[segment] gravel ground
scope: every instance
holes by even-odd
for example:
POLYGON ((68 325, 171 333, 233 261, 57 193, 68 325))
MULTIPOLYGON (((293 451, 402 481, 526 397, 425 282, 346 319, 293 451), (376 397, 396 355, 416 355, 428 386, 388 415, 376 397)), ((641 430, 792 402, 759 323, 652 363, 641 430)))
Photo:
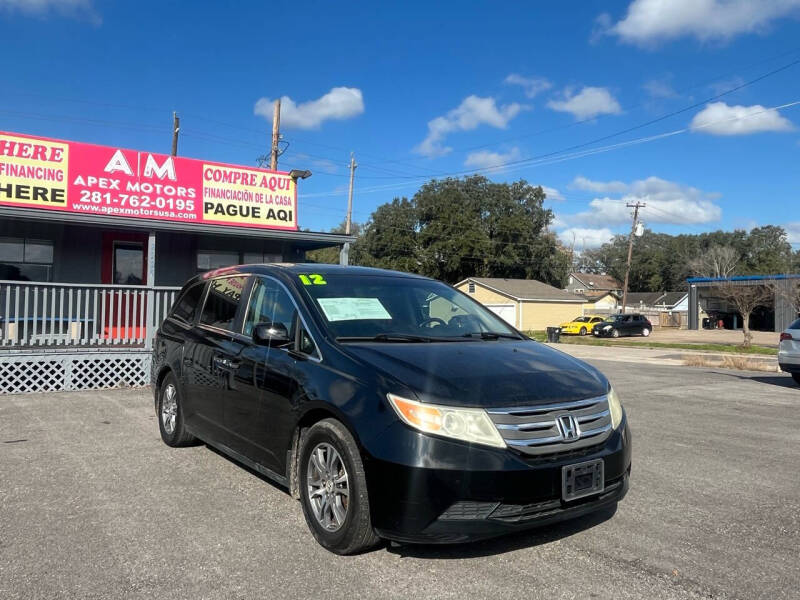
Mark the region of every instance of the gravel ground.
POLYGON ((456 546, 390 546, 356 557, 336 557, 319 547, 308 532, 299 506, 285 491, 205 446, 172 450, 161 443, 147 390, 0 396, 0 598, 354 598, 369 597, 470 598, 800 598, 800 479, 797 468, 800 453, 800 392, 789 376, 593 360, 609 376, 625 402, 635 438, 631 490, 614 515, 604 514, 496 540, 456 546))

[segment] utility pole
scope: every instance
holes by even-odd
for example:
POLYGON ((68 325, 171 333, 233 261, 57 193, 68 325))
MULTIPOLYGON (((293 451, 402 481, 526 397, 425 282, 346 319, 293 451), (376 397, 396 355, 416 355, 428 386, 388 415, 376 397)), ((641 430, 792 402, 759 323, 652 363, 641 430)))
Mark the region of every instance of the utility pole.
MULTIPOLYGON (((352 212, 352 205, 354 185, 354 176, 355 170, 358 166, 354 159, 354 155, 351 151, 351 157, 349 166, 350 172, 350 177, 348 199, 348 203, 345 226, 345 234, 349 236, 351 232, 352 212)), ((340 253, 340 264, 346 266, 349 262, 350 243, 346 241, 340 253)))
POLYGON ((177 114, 177 112, 173 112, 173 136, 172 141, 171 156, 177 156, 178 144, 178 140, 180 125, 180 120, 177 114))
POLYGON ((351 231, 352 206, 354 183, 354 173, 358 165, 355 161, 353 153, 351 151, 351 158, 349 167, 350 171, 349 191, 348 198, 348 206, 347 210, 345 234, 349 235, 351 231))
POLYGON ((638 202, 632 204, 627 202, 626 206, 630 208, 634 208, 633 220, 631 230, 629 236, 629 243, 626 267, 623 290, 622 309, 622 313, 624 313, 626 308, 629 282, 629 278, 631 266, 634 237, 638 220, 639 209, 644 208, 647 204, 638 202))
POLYGON ((270 169, 274 171, 277 170, 277 166, 279 151, 280 127, 280 120, 281 100, 279 98, 275 100, 273 122, 271 144, 271 150, 270 169))

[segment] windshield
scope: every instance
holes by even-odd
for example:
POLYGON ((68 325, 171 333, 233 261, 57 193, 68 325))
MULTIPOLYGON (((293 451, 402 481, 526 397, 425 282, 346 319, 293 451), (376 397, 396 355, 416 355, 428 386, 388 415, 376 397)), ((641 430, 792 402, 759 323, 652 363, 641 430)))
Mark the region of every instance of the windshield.
POLYGON ((518 335, 498 316, 468 297, 438 281, 390 276, 363 276, 327 274, 323 278, 318 275, 299 275, 302 287, 309 295, 327 327, 335 338, 345 341, 349 338, 382 341, 456 339, 475 337, 477 339, 491 335, 519 339, 518 335))
POLYGON ((578 317, 574 319, 574 322, 588 322, 590 318, 586 317, 578 317))
POLYGON ((605 319, 605 322, 614 322, 622 319, 622 315, 611 315, 605 319))

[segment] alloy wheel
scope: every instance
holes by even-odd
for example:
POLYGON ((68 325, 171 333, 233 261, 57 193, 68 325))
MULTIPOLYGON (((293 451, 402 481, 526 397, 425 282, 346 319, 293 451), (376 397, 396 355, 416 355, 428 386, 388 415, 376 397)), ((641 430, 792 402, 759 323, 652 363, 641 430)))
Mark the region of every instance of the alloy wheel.
POLYGON ((340 529, 346 520, 349 503, 349 485, 348 474, 343 461, 337 450, 329 443, 319 443, 312 451, 309 458, 306 478, 308 499, 315 517, 319 524, 328 531, 334 532, 340 529))
POLYGON ((169 384, 164 391, 160 409, 162 423, 165 431, 168 435, 172 435, 175 430, 177 414, 177 390, 173 384, 169 384))

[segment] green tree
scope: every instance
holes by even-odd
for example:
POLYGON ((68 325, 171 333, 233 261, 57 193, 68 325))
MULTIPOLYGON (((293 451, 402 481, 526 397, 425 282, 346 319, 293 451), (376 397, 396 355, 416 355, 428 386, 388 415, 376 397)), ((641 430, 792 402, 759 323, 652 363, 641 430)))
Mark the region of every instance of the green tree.
POLYGON ((411 199, 397 199, 381 206, 375 211, 358 243, 360 264, 415 272, 453 283, 469 276, 535 278, 561 287, 569 271, 570 257, 547 229, 553 218, 552 211, 543 207, 545 196, 542 188, 520 181, 509 184, 492 182, 478 175, 459 179, 433 180, 425 184, 411 199))
MULTIPOLYGON (((793 254, 784 229, 774 226, 763 226, 751 230, 717 231, 699 234, 684 234, 675 236, 646 230, 641 238, 635 238, 629 291, 675 291, 687 289, 686 278, 697 274, 692 266, 715 248, 729 248, 731 253, 728 259, 737 265, 732 274, 771 274, 788 272, 800 264, 800 257, 793 254)), ((626 235, 618 235, 610 242, 593 251, 587 252, 581 258, 581 266, 591 272, 609 273, 622 280, 624 276, 628 240, 626 235)))

